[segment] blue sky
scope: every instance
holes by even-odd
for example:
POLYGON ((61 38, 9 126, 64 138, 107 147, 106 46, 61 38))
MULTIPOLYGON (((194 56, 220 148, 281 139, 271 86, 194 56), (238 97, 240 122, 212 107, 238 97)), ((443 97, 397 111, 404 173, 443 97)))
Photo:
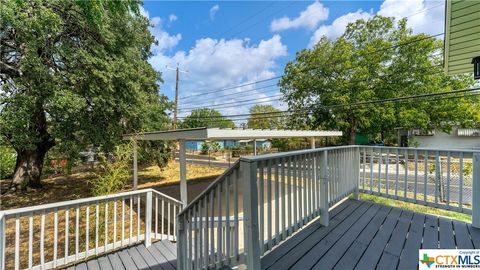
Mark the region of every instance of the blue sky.
POLYGON ((347 23, 360 19, 366 19, 377 14, 399 18, 406 17, 414 31, 434 34, 443 33, 444 0, 385 0, 383 1, 145 1, 141 13, 150 19, 152 26, 150 30, 158 42, 153 48, 153 55, 150 60, 155 69, 163 73, 164 82, 161 86, 161 92, 173 100, 174 95, 175 73, 165 66, 173 68, 178 65, 188 73, 181 73, 180 90, 180 116, 188 115, 192 109, 203 107, 215 108, 227 115, 246 113, 253 103, 270 104, 283 109, 287 107, 281 103, 279 93, 274 80, 234 88, 230 87, 280 76, 286 63, 294 58, 297 51, 310 48, 322 35, 334 39, 343 33, 347 23))

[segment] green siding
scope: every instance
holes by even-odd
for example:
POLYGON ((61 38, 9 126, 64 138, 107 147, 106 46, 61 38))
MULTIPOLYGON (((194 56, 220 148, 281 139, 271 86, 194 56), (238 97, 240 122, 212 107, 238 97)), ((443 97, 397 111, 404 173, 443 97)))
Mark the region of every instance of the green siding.
POLYGON ((446 14, 445 49, 445 71, 450 74, 473 73, 473 66, 471 63, 473 57, 480 56, 480 1, 476 0, 446 0, 446 14))

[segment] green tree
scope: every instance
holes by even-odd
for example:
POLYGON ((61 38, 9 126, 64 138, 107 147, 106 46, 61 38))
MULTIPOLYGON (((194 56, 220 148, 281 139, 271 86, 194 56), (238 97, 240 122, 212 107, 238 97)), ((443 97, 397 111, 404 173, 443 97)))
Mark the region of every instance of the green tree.
POLYGON ((201 108, 192 111, 190 115, 185 118, 180 124, 180 128, 195 128, 199 127, 216 128, 235 128, 235 125, 232 120, 224 117, 221 113, 214 109, 205 108, 201 108))
POLYGON ((14 1, 2 1, 1 18, 0 82, 2 90, 0 94, 0 114, 1 136, 18 152, 13 180, 15 188, 40 187, 44 156, 54 146, 69 148, 71 144, 80 145, 94 144, 102 146, 104 151, 110 151, 121 139, 121 134, 144 129, 145 109, 154 105, 161 112, 166 103, 159 94, 157 84, 160 76, 147 61, 154 39, 148 30, 149 20, 138 13, 138 1, 130 0, 122 1, 92 0, 86 1, 51 0, 14 1))
POLYGON ((297 53, 296 59, 286 65, 285 73, 280 82, 281 90, 290 110, 296 111, 291 120, 294 125, 315 129, 319 128, 338 129, 344 131, 346 141, 353 145, 355 138, 355 134, 359 132, 382 137, 394 137, 394 127, 403 127, 438 128, 448 131, 452 122, 470 125, 475 122, 475 110, 472 105, 477 101, 470 99, 402 102, 339 107, 321 108, 325 106, 363 102, 396 97, 461 89, 469 87, 473 82, 471 78, 446 76, 442 71, 441 41, 428 37, 423 34, 413 35, 411 29, 407 28, 405 19, 396 22, 394 18, 376 16, 366 21, 361 19, 348 25, 344 34, 336 40, 330 40, 324 36, 311 50, 303 50, 297 53))
POLYGON ((281 129, 284 125, 282 116, 281 111, 277 109, 271 105, 255 105, 250 108, 249 113, 250 111, 250 117, 248 118, 247 125, 248 128, 259 129, 281 129))

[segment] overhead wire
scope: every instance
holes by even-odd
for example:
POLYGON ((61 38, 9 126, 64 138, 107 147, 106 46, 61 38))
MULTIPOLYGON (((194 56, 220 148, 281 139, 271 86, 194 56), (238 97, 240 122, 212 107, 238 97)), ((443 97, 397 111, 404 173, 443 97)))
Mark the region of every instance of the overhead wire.
MULTIPOLYGON (((202 121, 207 123, 227 120, 238 121, 242 121, 252 119, 269 119, 282 118, 291 116, 295 113, 299 113, 299 117, 301 115, 310 116, 313 112, 304 111, 298 112, 292 112, 286 111, 280 114, 275 112, 265 113, 271 115, 266 115, 254 116, 238 118, 228 118, 224 116, 217 117, 217 119, 211 118, 202 121)), ((480 97, 480 93, 474 93, 476 94, 462 95, 458 96, 442 97, 432 98, 424 100, 416 100, 412 101, 406 100, 393 101, 396 102, 404 102, 409 101, 411 105, 415 105, 418 102, 437 102, 435 101, 454 99, 467 98, 480 97)), ((342 106, 337 108, 333 108, 333 110, 344 109, 342 106)), ((364 104, 362 105, 356 105, 359 106, 365 106, 364 104)))
MULTIPOLYGON (((273 80, 282 78, 283 75, 279 76, 275 76, 267 79, 259 80, 233 86, 215 89, 211 91, 180 97, 183 100, 192 98, 194 97, 203 96, 220 92, 234 89, 252 85, 273 80)), ((433 35, 430 35, 420 38, 401 43, 387 47, 375 50, 371 52, 366 53, 359 55, 353 55, 350 57, 351 59, 355 58, 362 57, 373 54, 373 53, 377 53, 391 49, 394 49, 399 47, 408 45, 425 40, 438 37, 439 36, 444 35, 444 32, 433 35)), ((319 67, 312 67, 297 71, 297 73, 309 72, 316 69, 319 67)), ((330 64, 335 65, 343 61, 336 61, 330 64)), ((206 90, 208 89, 203 89, 206 90)))
MULTIPOLYGON (((433 97, 445 95, 449 95, 479 91, 480 87, 475 88, 463 89, 443 92, 430 93, 410 96, 399 97, 368 101, 352 103, 343 104, 325 105, 313 105, 306 108, 299 109, 293 110, 289 110, 274 112, 268 112, 248 114, 225 115, 221 117, 230 118, 246 116, 250 116, 270 114, 278 114, 296 112, 308 111, 319 108, 324 109, 329 109, 343 107, 356 106, 360 106, 372 104, 377 104, 381 103, 402 101, 407 100, 419 98, 433 97)), ((188 116, 189 118, 202 119, 207 119, 212 117, 204 116, 188 116)), ((185 116, 180 118, 187 118, 185 116)))
MULTIPOLYGON (((272 99, 276 97, 283 96, 280 94, 259 98, 253 99, 248 100, 249 101, 268 98, 273 98, 268 101, 264 101, 254 102, 246 104, 240 104, 238 103, 246 100, 239 100, 235 102, 224 103, 215 105, 210 104, 208 105, 203 105, 192 107, 188 107, 179 109, 179 111, 184 112, 190 112, 193 110, 207 107, 210 108, 228 108, 235 107, 239 105, 251 105, 259 103, 265 103, 273 101, 281 101, 283 98, 272 99), (233 104, 229 106, 223 106, 229 104, 233 104)), ((433 68, 443 66, 440 64, 429 67, 424 67, 417 69, 411 69, 403 73, 406 73, 421 71, 424 71, 433 68)), ((363 82, 367 82, 371 81, 367 79, 358 80, 352 80, 345 82, 349 84, 363 82)), ((387 74, 378 76, 379 79, 384 79, 400 74, 397 73, 393 74, 387 74)), ((433 72, 424 74, 425 75, 433 75, 444 72, 441 70, 433 72)))

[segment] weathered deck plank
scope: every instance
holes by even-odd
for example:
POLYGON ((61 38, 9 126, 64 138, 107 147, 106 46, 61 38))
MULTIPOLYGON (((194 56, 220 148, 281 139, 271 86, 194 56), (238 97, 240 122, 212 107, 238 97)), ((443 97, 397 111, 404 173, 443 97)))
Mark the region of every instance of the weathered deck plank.
POLYGON ((466 223, 454 220, 453 225, 455 233, 456 244, 457 248, 464 249, 474 249, 473 244, 470 238, 469 232, 466 223))
POLYGON ((315 265, 316 261, 322 257, 332 246, 350 227, 354 225, 357 220, 373 205, 368 203, 363 203, 358 209, 337 226, 323 239, 319 242, 310 250, 298 261, 293 265, 292 269, 309 269, 315 265))
POLYGON ((287 240, 278 247, 262 258, 262 269, 396 269, 416 269, 418 264, 418 248, 480 248, 480 229, 473 228, 470 224, 441 217, 403 210, 394 207, 382 206, 369 202, 360 201, 356 208, 350 200, 346 200, 347 205, 333 217, 328 227, 323 227, 316 224, 311 224, 306 227, 307 233, 301 232, 287 240))
POLYGON ((130 247, 93 259, 71 266, 67 269, 72 270, 76 269, 81 270, 114 270, 131 269, 172 270, 176 270, 176 256, 172 252, 176 245, 168 241, 157 241, 147 248, 142 244, 130 247))
POLYGON ((454 231, 453 230, 452 221, 448 219, 443 218, 439 218, 439 240, 440 248, 443 249, 454 249, 455 247, 454 231))
POLYGON ((394 208, 386 206, 383 206, 372 221, 368 226, 353 243, 341 258, 337 264, 334 269, 340 270, 349 269, 353 269, 361 256, 362 256, 366 249, 377 233, 384 221, 392 210, 394 208))
MULTIPOLYGON (((303 241, 308 237, 309 237, 316 231, 322 227, 319 222, 316 222, 311 224, 297 233, 288 241, 276 248, 275 252, 271 252, 266 255, 262 258, 262 268, 266 269, 270 267, 287 253, 303 241)), ((335 218, 338 214, 344 210, 349 206, 353 204, 357 205, 359 201, 352 200, 348 200, 336 207, 329 213, 331 218, 335 218)))
POLYGON ((425 249, 437 249, 438 247, 438 217, 437 217, 429 215, 426 216, 425 225, 423 239, 422 248, 425 249))
MULTIPOLYGON (((321 226, 317 223, 310 224, 262 258, 262 269, 399 269, 414 269, 418 265, 418 248, 480 248, 480 230, 464 222, 403 210, 397 208, 364 201, 358 201, 349 199, 330 211, 330 223, 328 227, 321 226)), ((172 270, 176 269, 176 245, 168 241, 157 241, 147 248, 142 244, 134 246, 72 266, 67 269, 95 270, 126 269, 149 269, 172 270)))
POLYGON ((347 232, 343 234, 341 238, 337 241, 335 243, 330 249, 316 264, 312 269, 333 269, 333 268, 341 257, 352 243, 366 227, 379 211, 381 207, 380 205, 373 205, 369 210, 356 221, 353 226, 350 227, 347 232))
POLYGON ((400 269, 417 269, 417 262, 410 258, 418 256, 418 251, 421 247, 425 221, 425 215, 420 213, 415 213, 409 230, 406 242, 401 255, 400 260, 398 267, 400 269))
MULTIPOLYGON (((350 215, 353 211, 357 209, 361 205, 358 203, 351 203, 347 208, 332 219, 328 227, 320 227, 316 231, 306 238, 300 243, 291 249, 278 260, 274 264, 270 264, 268 267, 261 266, 265 269, 278 269, 282 267, 288 268, 292 265, 314 246, 318 241, 319 239, 323 239, 334 227, 346 217, 350 215)), ((276 251, 272 251, 273 254, 276 251)), ((296 238, 294 236, 292 239, 296 238)), ((285 243, 284 244, 288 243, 288 241, 285 243)))

